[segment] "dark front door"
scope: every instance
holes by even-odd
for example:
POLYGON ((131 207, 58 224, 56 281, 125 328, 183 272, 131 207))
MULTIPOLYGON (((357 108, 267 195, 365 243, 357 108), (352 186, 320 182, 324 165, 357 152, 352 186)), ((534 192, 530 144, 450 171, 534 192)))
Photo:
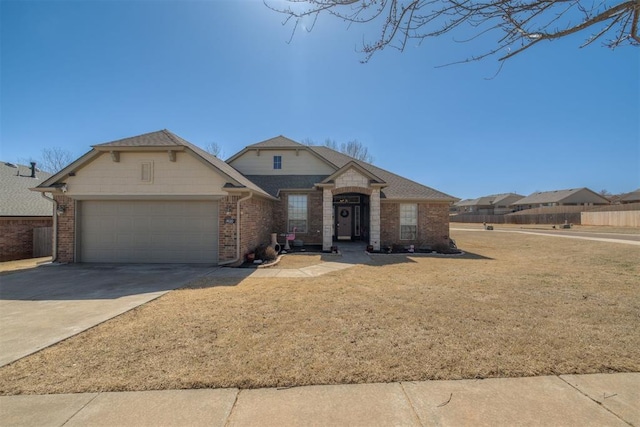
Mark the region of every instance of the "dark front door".
POLYGON ((336 235, 338 240, 351 240, 352 235, 353 213, 353 208, 350 206, 337 206, 337 231, 336 235))

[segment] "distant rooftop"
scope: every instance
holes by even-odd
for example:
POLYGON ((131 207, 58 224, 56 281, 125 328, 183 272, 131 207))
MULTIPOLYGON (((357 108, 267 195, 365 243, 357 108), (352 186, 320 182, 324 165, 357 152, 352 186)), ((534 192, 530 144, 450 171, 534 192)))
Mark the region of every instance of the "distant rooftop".
POLYGON ((52 175, 36 169, 35 174, 35 178, 31 178, 31 166, 18 164, 14 164, 7 162, 0 162, 0 216, 51 216, 53 211, 53 203, 43 198, 40 193, 35 192, 28 190, 40 184, 46 179, 52 175))

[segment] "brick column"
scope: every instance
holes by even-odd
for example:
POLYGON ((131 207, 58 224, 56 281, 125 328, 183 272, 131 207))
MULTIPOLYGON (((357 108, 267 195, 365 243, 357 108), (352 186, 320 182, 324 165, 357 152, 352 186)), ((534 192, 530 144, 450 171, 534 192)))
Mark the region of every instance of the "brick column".
POLYGON ((76 215, 75 208, 76 206, 74 200, 63 195, 55 195, 54 197, 59 206, 64 206, 65 210, 61 215, 57 216, 57 262, 72 263, 76 261, 75 247, 76 215))
POLYGON ((333 242, 332 239, 333 223, 332 219, 333 215, 333 197, 331 189, 325 187, 323 190, 323 202, 322 206, 323 216, 323 229, 322 233, 323 237, 323 251, 330 251, 333 242))
POLYGON ((380 250, 380 234, 381 230, 380 221, 380 216, 381 212, 380 205, 380 188, 374 188, 371 194, 370 199, 370 207, 369 244, 372 245, 374 250, 380 250))

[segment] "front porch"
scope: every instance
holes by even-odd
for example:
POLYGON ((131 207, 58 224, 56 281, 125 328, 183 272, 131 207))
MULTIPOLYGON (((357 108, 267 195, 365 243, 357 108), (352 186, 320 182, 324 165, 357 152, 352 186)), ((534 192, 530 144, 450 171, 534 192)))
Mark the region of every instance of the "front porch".
POLYGON ((354 187, 335 187, 323 186, 323 250, 328 252, 335 243, 360 241, 373 246, 374 250, 380 250, 380 188, 354 187))

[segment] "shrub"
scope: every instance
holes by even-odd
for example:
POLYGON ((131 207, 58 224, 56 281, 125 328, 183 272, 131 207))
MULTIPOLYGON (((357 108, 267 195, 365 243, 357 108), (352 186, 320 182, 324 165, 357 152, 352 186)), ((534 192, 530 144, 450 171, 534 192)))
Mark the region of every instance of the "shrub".
POLYGON ((449 252, 450 248, 449 246, 444 243, 438 243, 434 245, 433 244, 432 249, 437 252, 445 254, 449 252))
POLYGON ((392 244, 391 251, 393 253, 403 253, 407 252, 407 251, 404 245, 397 244, 393 243, 395 244, 392 244))
POLYGON ((264 244, 260 244, 255 250, 255 258, 260 259, 264 261, 271 261, 277 259, 277 253, 273 247, 264 244))
POLYGON ((448 245, 445 243, 440 243, 433 245, 433 250, 439 253, 444 254, 459 254, 462 252, 454 246, 456 245, 451 243, 448 245))

